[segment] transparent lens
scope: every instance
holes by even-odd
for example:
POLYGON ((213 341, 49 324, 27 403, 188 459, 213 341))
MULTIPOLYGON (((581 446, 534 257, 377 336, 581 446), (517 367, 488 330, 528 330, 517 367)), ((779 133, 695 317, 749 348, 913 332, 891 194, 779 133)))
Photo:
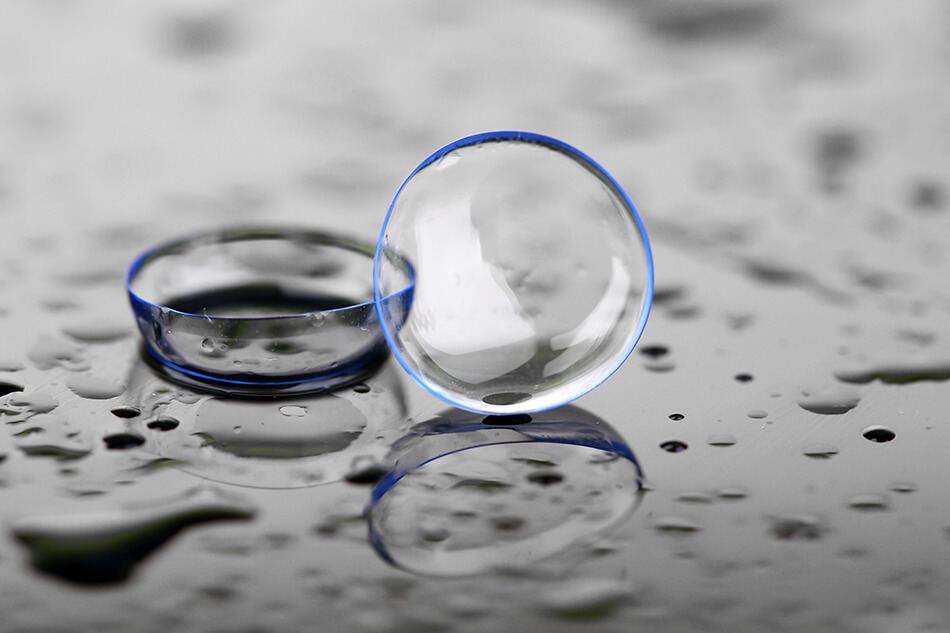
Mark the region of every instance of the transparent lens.
POLYGON ((377 250, 374 277, 377 300, 402 291, 416 281, 410 314, 394 314, 377 305, 385 335, 401 364, 429 391, 456 406, 485 413, 522 413, 553 408, 579 397, 605 380, 631 352, 645 325, 652 296, 652 257, 641 220, 623 190, 601 167, 577 150, 551 138, 516 132, 496 132, 463 139, 436 152, 411 174, 396 195, 383 228, 377 250))

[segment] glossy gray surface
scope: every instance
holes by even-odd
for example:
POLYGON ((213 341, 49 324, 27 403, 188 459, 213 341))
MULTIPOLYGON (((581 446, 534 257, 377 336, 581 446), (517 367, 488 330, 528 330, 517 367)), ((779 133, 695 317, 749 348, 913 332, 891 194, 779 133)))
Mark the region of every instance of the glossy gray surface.
MULTIPOLYGON (((0 214, 6 230, 0 270, 0 380, 3 384, 1 450, 0 628, 4 631, 486 631, 939 631, 950 630, 945 597, 950 589, 950 508, 946 501, 950 353, 947 186, 950 8, 944 2, 723 0, 422 3, 86 2, 41 1, 0 4, 0 214), (255 221, 304 223, 374 238, 393 194, 408 171, 433 150, 458 137, 491 129, 525 129, 559 137, 593 156, 624 185, 642 213, 655 248, 658 295, 644 338, 621 371, 575 404, 610 425, 635 454, 651 488, 623 521, 542 560, 448 580, 390 567, 371 547, 362 515, 371 487, 347 481, 371 479, 393 441, 443 408, 391 365, 359 387, 322 398, 252 404, 197 396, 163 383, 141 362, 122 283, 124 269, 138 251, 193 229, 255 221)), ((453 477, 487 496, 507 489, 503 470, 480 450, 479 459, 430 476, 440 483, 453 477)), ((494 529, 507 546, 537 528, 533 517, 499 516, 465 533, 484 545, 494 529)), ((545 469, 518 486, 568 486, 573 472, 542 453, 503 457, 545 469)), ((437 547, 443 533, 422 524, 418 547, 437 547)))

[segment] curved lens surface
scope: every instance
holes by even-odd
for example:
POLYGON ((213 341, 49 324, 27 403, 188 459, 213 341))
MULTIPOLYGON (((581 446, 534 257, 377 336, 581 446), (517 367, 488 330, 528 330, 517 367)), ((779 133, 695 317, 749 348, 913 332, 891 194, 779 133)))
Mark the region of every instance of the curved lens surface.
POLYGON ((517 132, 496 132, 463 139, 436 152, 411 174, 394 198, 377 246, 374 276, 376 299, 402 291, 415 275, 416 286, 410 314, 394 316, 378 305, 384 332, 400 363, 429 391, 456 406, 485 413, 517 413, 545 410, 573 400, 603 382, 628 357, 647 321, 653 286, 652 258, 645 231, 632 203, 614 179, 585 154, 552 138, 517 132))

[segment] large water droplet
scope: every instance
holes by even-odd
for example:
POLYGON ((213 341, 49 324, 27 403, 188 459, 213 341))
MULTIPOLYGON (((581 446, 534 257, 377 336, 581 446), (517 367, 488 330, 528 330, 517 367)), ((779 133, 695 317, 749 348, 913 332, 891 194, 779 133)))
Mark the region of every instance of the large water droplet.
POLYGON ((105 379, 86 375, 70 376, 66 381, 66 386, 80 397, 97 400, 114 398, 124 393, 125 387, 105 379))
POLYGON ((21 518, 13 524, 13 535, 30 550, 32 564, 37 570, 75 583, 104 584, 121 582, 128 578, 137 564, 185 528, 208 521, 228 519, 251 519, 256 511, 243 499, 209 488, 191 491, 175 499, 139 506, 88 514, 38 516, 21 518))
POLYGON ((873 426, 863 430, 862 436, 868 440, 877 443, 884 443, 892 441, 896 438, 896 433, 892 430, 883 426, 873 426))

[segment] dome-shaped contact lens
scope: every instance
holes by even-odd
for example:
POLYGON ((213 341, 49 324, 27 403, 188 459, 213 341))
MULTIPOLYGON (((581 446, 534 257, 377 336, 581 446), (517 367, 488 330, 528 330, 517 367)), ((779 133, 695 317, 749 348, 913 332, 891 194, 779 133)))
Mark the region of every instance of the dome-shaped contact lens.
POLYGON ((634 347, 646 323, 653 292, 653 267, 650 247, 642 221, 622 188, 604 169, 580 151, 553 138, 521 132, 492 132, 464 138, 433 153, 406 179, 393 200, 376 247, 374 288, 381 325, 390 347, 403 367, 427 390, 453 405, 482 413, 507 414, 545 410, 564 404, 598 386, 621 365, 634 347), (416 288, 408 314, 379 300, 411 286, 414 272, 416 288))

